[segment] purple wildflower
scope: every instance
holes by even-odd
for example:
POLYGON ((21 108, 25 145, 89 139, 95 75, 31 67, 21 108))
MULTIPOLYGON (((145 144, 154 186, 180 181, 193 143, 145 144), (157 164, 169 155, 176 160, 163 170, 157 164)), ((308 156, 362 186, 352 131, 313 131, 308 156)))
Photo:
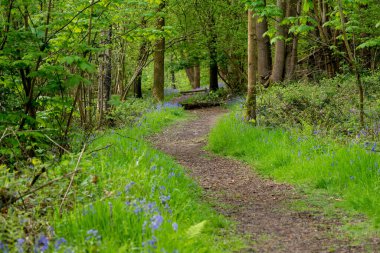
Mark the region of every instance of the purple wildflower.
POLYGON ((23 253, 24 251, 23 246, 25 242, 25 239, 21 238, 20 238, 18 239, 17 239, 16 243, 16 247, 19 253, 23 253))
POLYGON ((163 195, 162 195, 158 198, 160 198, 162 204, 163 204, 167 203, 170 199, 170 195, 167 196, 163 195))
POLYGON ((49 246, 49 242, 48 238, 44 235, 41 235, 37 242, 36 246, 35 247, 35 252, 43 252, 47 251, 49 246))
POLYGON ((146 242, 143 242, 142 245, 144 247, 149 246, 155 248, 156 248, 157 238, 154 236, 152 236, 152 239, 146 242))
POLYGON ((375 142, 371 150, 372 152, 376 152, 377 143, 375 142))
POLYGON ((168 177, 170 178, 175 177, 176 174, 174 172, 170 172, 169 176, 168 177))
POLYGON ((135 182, 131 181, 133 182, 131 182, 125 186, 125 191, 127 195, 134 184, 135 186, 135 182))
POLYGON ((54 245, 55 249, 56 250, 60 250, 58 249, 62 246, 60 245, 67 243, 66 239, 62 238, 58 239, 55 243, 55 247, 54 245))
POLYGON ((156 230, 160 227, 163 222, 163 218, 162 216, 158 214, 158 215, 153 216, 152 220, 151 218, 151 223, 150 228, 151 226, 152 230, 156 230))
POLYGON ((1 240, 0 242, 0 251, 4 253, 8 253, 9 251, 7 244, 6 246, 1 240))
POLYGON ((172 227, 175 232, 179 231, 178 230, 178 224, 174 222, 173 224, 172 222, 172 227))
POLYGON ((95 240, 95 241, 99 241, 101 240, 101 236, 100 236, 98 231, 99 230, 91 229, 87 231, 87 235, 89 236, 86 237, 86 241, 95 240))

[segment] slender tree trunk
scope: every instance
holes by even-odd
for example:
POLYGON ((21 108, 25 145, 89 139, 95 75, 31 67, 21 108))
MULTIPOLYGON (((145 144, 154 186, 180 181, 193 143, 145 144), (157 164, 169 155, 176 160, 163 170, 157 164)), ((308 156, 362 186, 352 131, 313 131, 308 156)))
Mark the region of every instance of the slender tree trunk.
MULTIPOLYGON (((165 66, 164 62, 165 60, 165 39, 166 38, 162 37, 156 43, 154 55, 154 72, 153 93, 153 97, 154 97, 156 101, 162 102, 164 99, 164 84, 165 78, 164 74, 165 74, 164 70, 165 66)), ((165 26, 165 21, 164 17, 159 17, 157 21, 157 29, 160 30, 165 26)), ((161 1, 163 2, 159 5, 158 12, 162 11, 165 7, 165 1, 161 1)))
MULTIPOLYGON (((282 17, 276 18, 276 26, 277 34, 275 34, 279 37, 276 42, 275 47, 275 55, 273 68, 271 77, 271 81, 277 83, 275 82, 279 82, 283 81, 284 72, 285 66, 285 58, 286 48, 285 41, 286 33, 286 29, 281 23, 283 19, 283 15, 282 17)), ((277 0, 277 6, 285 13, 286 8, 286 4, 285 0, 277 0)))
POLYGON ((112 38, 112 26, 108 31, 104 33, 107 35, 105 45, 109 47, 106 49, 99 65, 99 70, 98 93, 98 106, 99 124, 104 123, 104 117, 109 109, 109 105, 108 103, 110 99, 111 94, 112 72, 112 51, 110 47, 112 38))
MULTIPOLYGON (((140 68, 135 81, 134 82, 134 96, 137 98, 143 98, 142 91, 142 76, 143 70, 144 69, 140 68)), ((147 43, 144 41, 140 47, 138 59, 138 64, 137 68, 139 68, 140 64, 145 61, 144 59, 146 56, 146 49, 147 43)))
POLYGON ((258 58, 258 71, 259 79, 261 84, 266 84, 271 74, 272 67, 272 63, 271 48, 269 37, 264 35, 268 30, 268 23, 266 18, 264 17, 262 21, 256 23, 257 44, 258 58))
POLYGON ((257 80, 256 76, 257 68, 257 44, 255 36, 256 33, 255 28, 256 18, 253 18, 253 13, 250 9, 248 12, 248 89, 246 101, 246 117, 245 117, 247 121, 253 121, 256 125, 256 120, 257 116, 256 111, 257 104, 256 99, 256 86, 257 80))
POLYGON ((194 67, 194 88, 200 88, 200 65, 198 62, 194 67))
MULTIPOLYGON (((143 41, 140 47, 139 52, 138 60, 137 65, 137 69, 139 69, 136 79, 134 82, 134 96, 137 98, 143 98, 142 89, 142 78, 143 68, 139 68, 140 65, 145 63, 146 59, 147 47, 147 42, 144 38, 143 41)), ((146 29, 147 21, 144 16, 141 21, 141 27, 146 29)))
POLYGON ((194 77, 194 67, 192 66, 193 67, 189 67, 185 69, 185 71, 189 80, 190 84, 192 88, 195 88, 194 77))
POLYGON ((211 91, 215 91, 219 88, 218 85, 218 67, 217 60, 216 41, 216 35, 212 35, 212 36, 209 47, 210 59, 210 63, 209 70, 210 74, 209 75, 210 80, 209 81, 210 85, 209 87, 211 91))
MULTIPOLYGON (((291 37, 291 43, 287 44, 286 47, 285 71, 285 79, 287 80, 291 80, 294 78, 297 61, 298 47, 298 39, 297 35, 292 34, 291 37)), ((297 17, 300 12, 300 4, 301 6, 300 0, 290 0, 287 4, 286 16, 289 17, 297 17)), ((287 34, 289 29, 287 26, 286 29, 287 34)))
POLYGON ((209 30, 210 28, 210 38, 208 47, 209 51, 210 62, 209 63, 209 73, 210 71, 209 78, 209 87, 211 91, 215 91, 219 88, 218 85, 218 75, 217 50, 216 48, 217 36, 214 31, 215 27, 215 22, 214 17, 211 17, 209 30))

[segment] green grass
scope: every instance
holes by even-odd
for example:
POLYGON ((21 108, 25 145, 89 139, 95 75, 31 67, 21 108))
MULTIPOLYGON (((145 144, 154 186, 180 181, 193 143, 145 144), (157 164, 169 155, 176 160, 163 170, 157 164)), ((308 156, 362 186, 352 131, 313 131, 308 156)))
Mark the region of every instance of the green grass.
POLYGON ((340 144, 327 137, 320 137, 316 134, 311 134, 311 131, 297 132, 291 132, 279 129, 267 129, 253 126, 243 122, 239 113, 233 113, 220 120, 215 128, 211 131, 209 139, 209 149, 219 154, 234 157, 246 161, 263 175, 268 176, 282 182, 286 182, 311 190, 310 194, 323 190, 332 200, 336 201, 337 206, 343 206, 348 211, 366 214, 373 222, 375 229, 380 223, 380 156, 370 149, 375 148, 373 142, 366 148, 355 143, 346 145, 340 144))
POLYGON ((110 131, 94 140, 88 150, 102 149, 91 154, 91 158, 81 164, 83 170, 78 177, 72 191, 68 205, 72 206, 72 210, 67 210, 60 218, 58 207, 54 214, 53 226, 55 230, 56 238, 64 238, 67 242, 62 245, 60 252, 69 249, 79 252, 229 252, 243 247, 243 241, 234 234, 234 225, 224 217, 218 214, 208 205, 202 202, 200 188, 185 174, 184 170, 169 157, 151 148, 142 138, 159 131, 165 126, 179 120, 185 118, 184 112, 177 108, 163 108, 147 113, 134 127, 115 131, 110 131))

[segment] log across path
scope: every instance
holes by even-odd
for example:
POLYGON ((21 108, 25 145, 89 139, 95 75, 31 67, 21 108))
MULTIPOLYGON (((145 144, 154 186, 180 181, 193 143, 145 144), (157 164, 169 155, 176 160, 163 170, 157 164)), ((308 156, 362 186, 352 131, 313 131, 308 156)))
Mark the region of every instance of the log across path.
POLYGON ((227 112, 223 109, 217 107, 193 111, 191 113, 195 116, 192 120, 180 123, 167 129, 161 134, 152 137, 152 142, 155 147, 170 155, 186 168, 188 172, 200 185, 205 191, 205 199, 215 204, 214 209, 237 222, 239 231, 244 234, 249 236, 249 248, 244 252, 285 252, 289 253, 300 252, 369 252, 374 252, 372 246, 353 242, 340 235, 339 228, 340 224, 337 219, 325 217, 322 212, 314 211, 298 211, 290 207, 293 201, 304 198, 290 186, 285 184, 280 184, 267 179, 263 179, 254 172, 250 167, 243 163, 214 155, 204 150, 208 133, 219 117, 227 112))

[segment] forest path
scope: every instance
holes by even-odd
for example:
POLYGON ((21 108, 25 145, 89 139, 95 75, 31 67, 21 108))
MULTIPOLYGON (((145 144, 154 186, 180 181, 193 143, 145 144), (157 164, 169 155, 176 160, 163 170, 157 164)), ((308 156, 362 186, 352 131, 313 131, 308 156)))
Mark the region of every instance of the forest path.
POLYGON ((217 211, 237 222, 239 231, 250 237, 249 249, 243 250, 245 252, 366 252, 363 246, 349 246, 353 243, 347 240, 339 239, 339 222, 331 218, 324 217, 321 212, 296 211, 290 208, 292 201, 303 198, 289 185, 276 183, 258 176, 250 167, 243 163, 214 155, 204 150, 207 140, 207 136, 211 128, 216 122, 218 118, 228 111, 217 107, 197 110, 191 112, 195 117, 189 121, 182 122, 167 129, 162 133, 152 137, 151 140, 154 146, 173 157, 188 170, 189 174, 205 189, 205 200, 211 202, 217 211))

